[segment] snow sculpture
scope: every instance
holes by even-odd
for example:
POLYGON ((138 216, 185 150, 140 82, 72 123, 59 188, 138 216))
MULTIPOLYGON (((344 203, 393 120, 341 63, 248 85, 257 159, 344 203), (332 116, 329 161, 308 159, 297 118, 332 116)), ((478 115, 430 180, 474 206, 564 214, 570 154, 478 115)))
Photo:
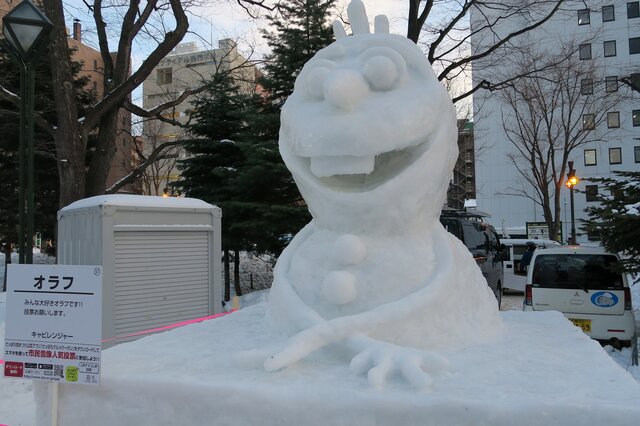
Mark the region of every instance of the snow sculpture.
POLYGON ((263 364, 267 370, 279 370, 333 343, 343 344, 355 355, 350 366, 357 372, 368 372, 369 382, 379 388, 396 371, 418 388, 429 388, 433 374, 448 368, 447 358, 435 352, 488 340, 498 333, 501 325, 496 302, 472 256, 464 246, 440 225, 439 216, 457 155, 456 113, 448 94, 436 78, 422 51, 406 37, 389 34, 387 16, 375 17, 375 32, 371 34, 363 2, 354 0, 347 7, 353 35, 348 37, 339 22, 333 25, 337 41, 317 53, 302 69, 293 92, 283 107, 279 147, 282 156, 307 203, 314 220, 297 234, 277 262, 270 298, 269 319, 273 329, 291 336, 284 347, 269 356, 263 364))

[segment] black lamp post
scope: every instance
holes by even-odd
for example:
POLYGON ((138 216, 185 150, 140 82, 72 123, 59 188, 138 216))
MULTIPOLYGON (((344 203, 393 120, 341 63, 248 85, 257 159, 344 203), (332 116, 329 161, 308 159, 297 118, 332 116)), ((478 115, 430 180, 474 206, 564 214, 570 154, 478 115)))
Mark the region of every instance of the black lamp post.
POLYGON ((33 141, 34 91, 35 80, 32 62, 40 44, 52 28, 52 22, 29 0, 24 0, 3 17, 3 27, 4 43, 9 52, 20 66, 20 135, 19 180, 19 263, 32 263, 33 257, 34 212, 34 186, 33 141))
POLYGON ((574 199, 574 187, 579 181, 578 177, 575 174, 575 170, 573 167, 573 161, 569 161, 568 164, 569 169, 567 176, 567 180, 565 184, 570 190, 570 198, 571 220, 571 244, 576 244, 576 233, 575 222, 574 199))

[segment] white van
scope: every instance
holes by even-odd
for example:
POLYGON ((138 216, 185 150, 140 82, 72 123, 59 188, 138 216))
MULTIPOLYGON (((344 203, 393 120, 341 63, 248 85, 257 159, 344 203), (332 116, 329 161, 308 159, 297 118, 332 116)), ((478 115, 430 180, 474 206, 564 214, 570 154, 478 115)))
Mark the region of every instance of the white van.
POLYGON ((545 240, 541 239, 537 240, 523 239, 501 239, 500 242, 504 246, 503 253, 503 268, 504 272, 503 285, 504 290, 524 292, 526 283, 526 273, 519 272, 519 267, 520 261, 523 255, 528 249, 527 242, 534 242, 538 248, 557 247, 561 247, 560 243, 552 240, 545 240))
POLYGON ((547 310, 556 310, 561 312, 570 320, 592 338, 609 343, 615 347, 630 346, 635 332, 635 319, 632 308, 631 295, 626 274, 621 274, 616 268, 619 264, 619 257, 599 247, 569 246, 558 248, 551 248, 535 251, 527 275, 525 294, 524 310, 542 311, 547 310))

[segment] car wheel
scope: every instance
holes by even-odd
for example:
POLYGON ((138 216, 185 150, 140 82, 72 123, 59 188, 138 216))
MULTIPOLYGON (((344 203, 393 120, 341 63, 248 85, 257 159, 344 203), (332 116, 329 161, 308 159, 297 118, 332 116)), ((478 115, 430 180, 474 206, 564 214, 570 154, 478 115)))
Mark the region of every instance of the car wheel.
POLYGON ((628 346, 625 344, 629 341, 620 341, 620 340, 616 338, 611 338, 608 343, 615 349, 619 351, 622 349, 622 348, 628 346))

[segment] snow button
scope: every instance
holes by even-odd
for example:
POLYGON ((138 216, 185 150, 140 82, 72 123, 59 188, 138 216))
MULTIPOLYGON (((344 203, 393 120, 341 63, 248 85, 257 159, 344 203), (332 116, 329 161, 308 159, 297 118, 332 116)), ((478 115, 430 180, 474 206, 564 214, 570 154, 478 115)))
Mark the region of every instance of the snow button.
POLYGON ((334 250, 333 252, 336 259, 340 264, 345 266, 356 265, 360 263, 365 259, 367 252, 365 245, 362 239, 352 234, 344 234, 337 239, 334 245, 334 250))
POLYGON ((353 301, 357 297, 356 278, 352 273, 345 271, 333 271, 326 275, 322 285, 322 292, 325 299, 332 304, 341 305, 347 304, 353 301))

